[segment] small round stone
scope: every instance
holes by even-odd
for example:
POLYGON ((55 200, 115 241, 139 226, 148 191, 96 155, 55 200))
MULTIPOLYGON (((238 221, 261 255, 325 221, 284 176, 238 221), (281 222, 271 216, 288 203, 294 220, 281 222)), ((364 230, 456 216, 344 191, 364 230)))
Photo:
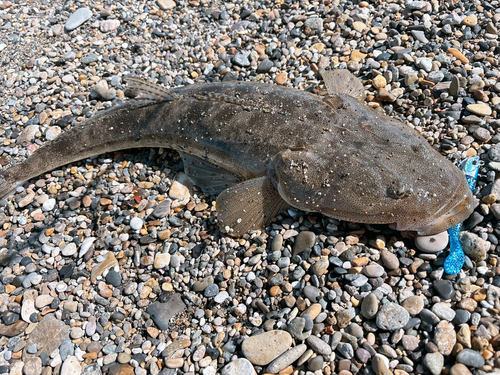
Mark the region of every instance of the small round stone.
POLYGON ((361 304, 361 314, 367 319, 371 319, 375 317, 378 311, 379 303, 377 296, 373 293, 369 293, 363 300, 361 304))
POLYGON ((372 264, 374 265, 366 265, 363 270, 365 275, 369 277, 379 277, 383 275, 385 271, 383 267, 377 264, 372 264))
POLYGON ((135 231, 137 231, 141 229, 143 224, 143 220, 141 218, 137 217, 132 217, 130 221, 130 228, 135 231))
POLYGON ((435 235, 427 236, 420 236, 415 239, 415 244, 419 250, 428 253, 437 253, 445 249, 448 244, 449 236, 447 231, 442 232, 435 235))
POLYGON ((421 312, 424 307, 424 302, 422 297, 420 296, 411 296, 409 297, 403 301, 402 306, 412 315, 417 315, 421 312))
POLYGON ((313 371, 321 370, 323 367, 324 361, 322 356, 317 356, 313 358, 308 362, 308 367, 309 371, 313 371))

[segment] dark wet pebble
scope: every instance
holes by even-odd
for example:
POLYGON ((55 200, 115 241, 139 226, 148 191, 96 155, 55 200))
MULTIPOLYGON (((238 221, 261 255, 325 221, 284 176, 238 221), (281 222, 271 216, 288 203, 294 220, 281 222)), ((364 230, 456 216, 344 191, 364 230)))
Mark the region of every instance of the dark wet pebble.
POLYGON ((119 273, 118 273, 113 269, 111 269, 107 274, 105 278, 107 283, 108 283, 115 287, 119 287, 121 285, 122 279, 119 273))
POLYGON ((272 61, 267 58, 260 62, 257 68, 257 72, 260 73, 267 73, 273 66, 274 65, 272 61))
POLYGON ((471 316, 471 314, 469 311, 461 309, 456 309, 458 310, 455 310, 456 315, 452 321, 455 325, 460 325, 465 323, 468 322, 471 316))
POLYGON ((20 317, 20 315, 16 313, 9 311, 8 311, 4 313, 2 317, 2 322, 6 325, 8 326, 13 324, 18 321, 19 321, 20 317))
POLYGON ((446 300, 450 299, 454 296, 456 292, 451 281, 449 280, 436 280, 433 282, 433 286, 436 290, 438 292, 439 296, 446 300))

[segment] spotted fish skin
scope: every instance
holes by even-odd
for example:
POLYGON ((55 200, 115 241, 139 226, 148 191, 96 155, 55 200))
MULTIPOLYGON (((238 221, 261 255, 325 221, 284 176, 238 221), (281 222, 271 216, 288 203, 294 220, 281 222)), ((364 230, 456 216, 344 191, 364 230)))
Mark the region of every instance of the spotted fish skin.
POLYGON ((132 85, 141 96, 99 114, 67 131, 42 147, 22 163, 0 172, 0 196, 5 196, 25 181, 65 164, 107 152, 138 147, 168 147, 180 152, 186 165, 191 162, 190 170, 211 170, 211 175, 189 176, 206 191, 221 194, 217 202, 221 226, 235 236, 252 229, 262 229, 283 209, 289 206, 343 220, 365 223, 394 224, 399 230, 412 231, 422 235, 440 232, 465 219, 472 212, 472 196, 462 173, 434 149, 415 131, 406 125, 370 108, 358 99, 339 90, 326 96, 278 86, 245 82, 216 83, 195 85, 169 90, 135 80, 132 85))

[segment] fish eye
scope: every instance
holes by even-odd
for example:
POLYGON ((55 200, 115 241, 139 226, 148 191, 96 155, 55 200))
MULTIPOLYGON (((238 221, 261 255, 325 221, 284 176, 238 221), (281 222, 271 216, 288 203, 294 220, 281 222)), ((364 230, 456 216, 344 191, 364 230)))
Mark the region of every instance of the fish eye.
POLYGON ((410 188, 401 181, 397 180, 394 180, 387 188, 387 196, 393 199, 403 199, 409 196, 411 191, 410 192, 410 188))

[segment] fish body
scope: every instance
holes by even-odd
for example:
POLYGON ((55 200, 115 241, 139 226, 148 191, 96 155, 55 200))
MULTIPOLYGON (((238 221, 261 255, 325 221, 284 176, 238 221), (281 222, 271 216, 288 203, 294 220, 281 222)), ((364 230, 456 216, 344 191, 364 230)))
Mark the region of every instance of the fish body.
POLYGON ((420 235, 437 233, 462 221, 472 212, 472 196, 462 173, 427 143, 417 132, 400 122, 371 109, 359 100, 356 90, 337 89, 333 77, 326 76, 330 95, 322 96, 280 86, 242 82, 200 84, 170 90, 132 78, 128 82, 139 97, 103 112, 69 130, 39 149, 24 162, 2 171, 0 175, 0 196, 5 196, 26 180, 65 164, 107 152, 138 147, 168 147, 180 152, 188 176, 207 193, 218 194, 217 209, 221 226, 231 234, 236 235, 265 226, 281 211, 290 206, 347 221, 366 223, 393 224, 398 230, 413 231, 420 235))

